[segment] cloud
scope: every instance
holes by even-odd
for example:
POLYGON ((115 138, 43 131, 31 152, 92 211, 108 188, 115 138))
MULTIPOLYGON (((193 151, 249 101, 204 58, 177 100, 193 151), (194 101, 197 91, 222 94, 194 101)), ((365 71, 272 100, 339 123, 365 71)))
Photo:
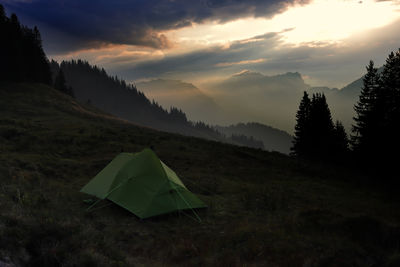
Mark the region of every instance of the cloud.
POLYGON ((243 65, 265 64, 267 56, 260 55, 258 49, 269 50, 273 49, 281 44, 281 40, 282 36, 278 33, 273 32, 254 37, 264 41, 245 43, 241 40, 230 43, 229 47, 222 45, 216 45, 206 48, 197 50, 182 54, 174 55, 170 55, 166 54, 163 58, 152 59, 135 64, 114 66, 110 66, 113 72, 120 73, 122 77, 126 77, 128 80, 132 80, 144 78, 167 77, 182 79, 183 75, 186 79, 194 77, 203 77, 209 74, 214 75, 217 73, 222 73, 225 69, 227 73, 231 73, 233 68, 238 68, 243 65))
POLYGON ((123 0, 98 0, 94 2, 78 0, 34 0, 30 1, 4 1, 6 9, 15 13, 24 20, 38 24, 46 32, 52 32, 53 35, 44 35, 48 48, 53 52, 69 51, 105 43, 136 45, 161 49, 168 48, 173 45, 162 32, 167 30, 176 29, 189 26, 193 23, 201 23, 212 20, 221 22, 225 22, 244 17, 270 17, 287 9, 292 4, 307 4, 308 0, 245 0, 150 0, 146 1, 136 0, 129 1, 123 0))
POLYGON ((291 45, 284 42, 284 32, 273 32, 247 39, 232 42, 227 46, 215 45, 207 48, 176 55, 166 54, 165 56, 142 61, 136 64, 117 65, 109 66, 112 71, 131 81, 136 79, 160 77, 178 79, 194 82, 205 82, 213 78, 230 76, 243 70, 244 66, 247 70, 259 72, 270 75, 296 71, 308 77, 307 80, 314 86, 327 86, 340 88, 363 75, 366 65, 371 58, 378 65, 382 65, 390 52, 397 49, 400 42, 400 20, 390 25, 370 31, 354 35, 342 42, 309 42, 296 45, 291 45), (253 42, 247 40, 258 40, 253 42))
POLYGON ((215 64, 216 67, 227 67, 237 65, 258 64, 257 63, 265 62, 266 60, 265 58, 261 58, 259 59, 249 60, 245 60, 233 62, 223 62, 215 64))

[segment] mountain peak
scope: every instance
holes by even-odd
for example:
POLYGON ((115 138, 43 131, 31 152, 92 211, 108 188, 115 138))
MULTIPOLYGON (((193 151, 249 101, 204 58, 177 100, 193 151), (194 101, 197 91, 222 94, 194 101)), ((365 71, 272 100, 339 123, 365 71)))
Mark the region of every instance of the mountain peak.
POLYGON ((241 71, 232 75, 232 77, 240 77, 257 76, 263 76, 262 74, 258 72, 255 72, 245 69, 241 71))
POLYGON ((166 87, 178 89, 184 89, 182 88, 188 89, 199 90, 196 86, 191 83, 185 82, 181 80, 172 79, 156 78, 157 79, 152 79, 150 80, 137 83, 138 87, 146 89, 146 88, 151 87, 153 91, 154 90, 165 90, 166 87))
POLYGON ((299 79, 303 80, 302 75, 298 72, 287 72, 283 74, 279 74, 274 77, 277 77, 295 79, 299 79))

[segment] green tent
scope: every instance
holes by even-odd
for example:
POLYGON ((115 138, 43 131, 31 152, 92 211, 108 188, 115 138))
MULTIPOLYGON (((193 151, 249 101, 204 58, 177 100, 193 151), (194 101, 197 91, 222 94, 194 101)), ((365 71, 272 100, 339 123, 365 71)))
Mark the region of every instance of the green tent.
POLYGON ((159 159, 153 151, 149 149, 145 149, 141 152, 137 153, 122 153, 117 156, 99 173, 86 185, 80 190, 82 192, 93 195, 101 199, 108 199, 133 213, 142 219, 154 216, 187 209, 200 208, 206 207, 205 203, 187 189, 183 183, 173 171, 159 159))

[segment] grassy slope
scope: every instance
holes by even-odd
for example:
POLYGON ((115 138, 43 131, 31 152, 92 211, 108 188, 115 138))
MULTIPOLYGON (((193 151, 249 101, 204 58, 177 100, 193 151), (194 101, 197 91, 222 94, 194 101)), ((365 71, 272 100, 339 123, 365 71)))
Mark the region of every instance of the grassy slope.
POLYGON ((400 234, 398 201, 389 198, 379 191, 360 187, 354 182, 344 182, 358 177, 343 170, 300 163, 281 154, 250 149, 142 128, 107 115, 91 107, 78 105, 73 99, 43 85, 1 83, 0 91, 0 260, 33 266, 134 266, 188 265, 253 266, 262 264, 269 266, 373 266, 398 266, 400 262, 399 242, 400 234), (209 205, 208 209, 197 211, 203 220, 201 224, 182 214, 169 215, 143 221, 116 205, 103 202, 106 207, 85 212, 88 205, 83 201, 91 196, 80 193, 80 189, 116 155, 122 151, 137 151, 152 145, 159 157, 177 173, 188 187, 209 205))

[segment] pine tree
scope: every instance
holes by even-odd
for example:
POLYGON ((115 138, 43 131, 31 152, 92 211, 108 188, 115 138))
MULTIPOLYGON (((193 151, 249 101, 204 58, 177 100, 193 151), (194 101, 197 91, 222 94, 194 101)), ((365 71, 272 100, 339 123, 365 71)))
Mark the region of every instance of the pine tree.
POLYGON ((62 70, 60 69, 55 79, 54 86, 54 88, 58 90, 63 92, 66 91, 66 81, 62 70))
POLYGON ((299 108, 296 114, 296 121, 294 137, 293 141, 293 145, 291 148, 291 154, 296 156, 305 157, 308 155, 309 139, 309 122, 310 108, 311 102, 307 92, 304 92, 303 97, 300 103, 299 108))
POLYGON ((0 23, 5 23, 7 19, 5 12, 5 11, 4 7, 0 4, 0 23))
POLYGON ((397 112, 399 108, 400 100, 400 49, 395 53, 391 52, 387 59, 382 72, 381 87, 381 98, 384 98, 381 101, 385 103, 385 107, 386 117, 389 121, 387 122, 391 125, 391 121, 396 118, 397 112))
POLYGON ((322 160, 333 160, 343 158, 347 154, 348 146, 348 141, 346 133, 342 124, 338 121, 335 126, 332 121, 331 114, 324 94, 319 93, 313 94, 311 101, 306 92, 304 92, 296 117, 295 135, 291 154, 299 157, 322 160))
POLYGON ((349 152, 349 140, 343 125, 340 121, 336 121, 335 128, 334 126, 333 141, 333 145, 332 147, 333 151, 333 155, 336 161, 342 161, 347 158, 347 156, 349 152))
POLYGON ((388 166, 388 170, 397 166, 397 157, 392 155, 399 154, 400 148, 399 132, 400 130, 400 48, 396 53, 392 52, 388 57, 381 76, 382 76, 380 86, 380 92, 377 97, 377 101, 379 109, 377 115, 379 115, 381 119, 380 129, 378 138, 376 141, 380 146, 376 145, 377 151, 383 164, 388 166))
POLYGON ((325 94, 317 93, 313 95, 311 102, 309 122, 310 126, 309 133, 309 137, 312 141, 309 147, 310 154, 314 158, 320 158, 322 159, 330 157, 332 150, 333 136, 334 126, 332 120, 331 115, 326 99, 325 94))
POLYGON ((386 60, 382 73, 378 75, 376 70, 373 66, 372 60, 367 68, 367 73, 363 80, 363 86, 359 101, 355 106, 356 116, 354 119, 352 142, 359 162, 363 164, 363 168, 368 168, 369 171, 379 170, 380 176, 389 179, 393 175, 398 163, 398 159, 395 155, 399 153, 400 149, 400 140, 398 136, 400 129, 400 51, 390 53, 386 60), (376 168, 369 168, 365 166, 373 166, 376 168))
POLYGON ((40 34, 38 28, 31 29, 25 26, 21 25, 16 14, 12 14, 9 19, 6 17, 4 7, 0 5, 0 33, 7 38, 1 38, 0 45, 0 80, 22 82, 37 82, 51 84, 51 75, 48 61, 43 49, 40 34))
POLYGON ((8 23, 8 19, 6 16, 4 8, 0 3, 0 32, 3 37, 0 40, 0 57, 2 62, 0 62, 0 80, 5 80, 8 75, 8 70, 10 67, 8 63, 9 63, 9 45, 10 47, 8 40, 6 40, 10 33, 9 34, 8 23))
POLYGON ((353 134, 351 137, 351 141, 353 149, 356 153, 364 153, 370 149, 371 143, 376 134, 375 132, 378 126, 378 120, 376 114, 378 106, 376 102, 379 91, 380 76, 374 66, 374 62, 371 60, 366 68, 367 72, 363 79, 363 85, 359 99, 357 103, 354 107, 356 114, 354 118, 355 124, 351 126, 353 134))
POLYGON ((66 82, 64 74, 61 68, 59 71, 55 79, 54 86, 54 88, 64 93, 73 97, 74 97, 74 95, 73 90, 71 86, 67 87, 66 82))
POLYGON ((8 51, 4 51, 5 53, 6 59, 4 63, 8 66, 7 73, 5 78, 14 81, 20 81, 24 80, 23 73, 22 68, 23 70, 23 64, 22 66, 23 61, 22 44, 22 38, 21 27, 18 18, 15 14, 12 14, 7 24, 8 31, 9 35, 8 48, 7 46, 8 51))

